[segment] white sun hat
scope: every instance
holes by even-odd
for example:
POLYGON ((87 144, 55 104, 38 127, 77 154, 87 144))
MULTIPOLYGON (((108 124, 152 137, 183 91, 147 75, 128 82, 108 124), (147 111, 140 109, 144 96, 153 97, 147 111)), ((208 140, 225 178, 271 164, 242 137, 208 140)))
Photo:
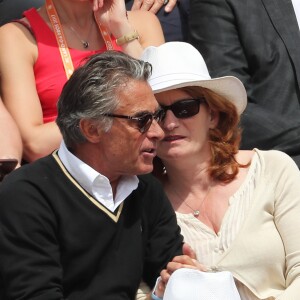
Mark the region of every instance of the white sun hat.
POLYGON ((198 86, 207 88, 224 97, 235 105, 239 114, 243 112, 247 104, 247 96, 245 88, 242 82, 237 78, 233 76, 226 76, 212 79, 209 73, 205 62, 201 54, 191 44, 183 42, 167 42, 157 47, 151 46, 146 48, 143 52, 141 59, 150 63, 153 68, 151 77, 148 81, 154 93, 156 93, 189 86, 198 86))
POLYGON ((232 300, 241 300, 240 296, 237 290, 232 274, 227 271, 212 273, 202 272, 198 270, 183 268, 175 271, 171 276, 168 281, 163 299, 166 300, 232 300))

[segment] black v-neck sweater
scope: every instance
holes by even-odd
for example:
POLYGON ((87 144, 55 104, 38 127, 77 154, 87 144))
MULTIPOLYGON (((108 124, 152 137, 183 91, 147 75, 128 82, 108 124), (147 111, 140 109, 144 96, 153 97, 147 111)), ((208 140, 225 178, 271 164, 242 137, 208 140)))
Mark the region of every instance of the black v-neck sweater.
POLYGON ((113 214, 82 189, 66 170, 56 154, 54 154, 22 167, 8 176, 0 186, 0 270, 4 299, 20 299, 49 300, 56 299, 105 300, 134 299, 141 278, 152 288, 161 270, 174 256, 182 253, 182 239, 174 212, 158 181, 150 175, 139 176, 139 186, 113 214))

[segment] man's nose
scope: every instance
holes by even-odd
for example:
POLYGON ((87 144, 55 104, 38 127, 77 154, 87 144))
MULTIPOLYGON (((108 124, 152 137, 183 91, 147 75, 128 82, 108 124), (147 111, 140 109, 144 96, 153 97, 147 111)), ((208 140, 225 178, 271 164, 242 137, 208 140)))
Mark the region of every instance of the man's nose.
POLYGON ((163 130, 159 123, 155 120, 154 119, 147 133, 148 137, 151 138, 155 138, 159 140, 162 140, 164 138, 164 134, 165 135, 163 130))

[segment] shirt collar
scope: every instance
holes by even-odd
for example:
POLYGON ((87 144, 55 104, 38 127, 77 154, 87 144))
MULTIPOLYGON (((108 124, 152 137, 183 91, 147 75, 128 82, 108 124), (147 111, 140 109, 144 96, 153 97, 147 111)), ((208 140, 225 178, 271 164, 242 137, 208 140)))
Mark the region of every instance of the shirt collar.
POLYGON ((118 184, 116 192, 115 199, 113 197, 112 189, 109 181, 107 177, 101 174, 91 167, 82 161, 68 150, 63 140, 58 151, 58 154, 62 162, 67 170, 80 185, 91 195, 98 201, 108 209, 113 212, 114 212, 117 207, 137 188, 139 180, 138 180, 137 176, 122 176, 118 184))

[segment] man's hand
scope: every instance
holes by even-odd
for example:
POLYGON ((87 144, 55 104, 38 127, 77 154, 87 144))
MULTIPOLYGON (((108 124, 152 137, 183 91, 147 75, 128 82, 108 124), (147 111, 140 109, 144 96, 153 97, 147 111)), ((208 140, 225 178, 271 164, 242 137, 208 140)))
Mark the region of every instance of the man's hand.
POLYGON ((172 261, 168 263, 167 268, 162 271, 161 274, 162 280, 166 283, 173 272, 181 268, 188 268, 197 269, 203 271, 207 271, 206 267, 198 262, 196 258, 196 255, 192 248, 186 243, 185 242, 182 249, 183 251, 183 255, 177 256, 174 257, 172 261))
POLYGON ((167 283, 172 273, 178 269, 182 268, 186 268, 197 269, 201 271, 207 271, 207 268, 203 265, 198 262, 196 258, 196 255, 192 248, 186 243, 183 246, 182 251, 183 249, 183 255, 178 256, 174 257, 172 261, 168 263, 167 268, 161 271, 160 276, 161 274, 161 279, 156 286, 155 294, 159 297, 162 298, 167 283))
POLYGON ((156 14, 162 6, 165 6, 164 10, 168 13, 172 11, 175 6, 177 2, 177 0, 167 0, 169 1, 163 0, 134 0, 133 6, 132 6, 131 10, 145 10, 153 12, 155 14, 156 14))

